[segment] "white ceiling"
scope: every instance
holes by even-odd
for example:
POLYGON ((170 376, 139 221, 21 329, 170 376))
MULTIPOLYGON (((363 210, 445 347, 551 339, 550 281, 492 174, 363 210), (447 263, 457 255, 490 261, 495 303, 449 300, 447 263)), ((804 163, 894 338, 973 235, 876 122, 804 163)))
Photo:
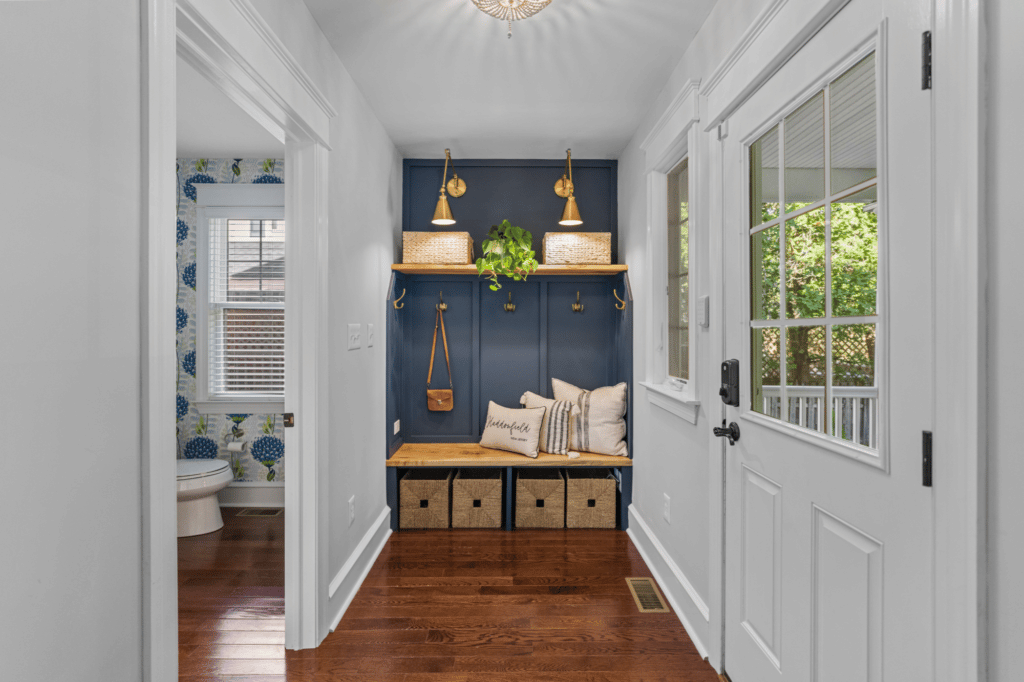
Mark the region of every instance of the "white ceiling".
POLYGON ((284 158, 284 145, 233 102, 220 90, 179 57, 177 61, 177 158, 201 157, 206 158, 284 158))
POLYGON ((470 0, 304 0, 404 158, 440 157, 448 146, 456 158, 559 158, 569 146, 578 158, 618 158, 716 0, 554 0, 536 16, 513 23, 513 38, 507 39, 507 24, 480 11, 470 0))

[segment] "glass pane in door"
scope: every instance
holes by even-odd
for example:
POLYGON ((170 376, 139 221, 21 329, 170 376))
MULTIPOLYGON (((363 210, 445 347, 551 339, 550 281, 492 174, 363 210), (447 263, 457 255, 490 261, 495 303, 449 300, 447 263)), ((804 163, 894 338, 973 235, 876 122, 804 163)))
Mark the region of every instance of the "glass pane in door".
POLYGON ((751 227, 769 222, 779 216, 779 139, 778 126, 775 126, 755 142, 750 149, 751 193, 750 197, 751 227))
POLYGON ((795 212, 801 207, 824 199, 825 189, 824 92, 819 92, 784 120, 785 183, 786 213, 795 212))
POLYGON ((877 135, 875 57, 872 53, 833 82, 830 87, 830 107, 831 193, 834 194, 855 186, 877 176, 877 135))

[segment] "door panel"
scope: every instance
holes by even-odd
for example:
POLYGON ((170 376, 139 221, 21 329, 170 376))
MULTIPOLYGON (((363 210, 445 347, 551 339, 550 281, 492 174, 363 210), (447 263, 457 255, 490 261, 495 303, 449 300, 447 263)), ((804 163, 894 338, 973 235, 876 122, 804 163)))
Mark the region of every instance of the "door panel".
POLYGON ((778 668, 780 658, 779 654, 782 595, 780 566, 782 543, 782 489, 774 482, 744 466, 743 531, 743 623, 749 634, 778 668))
POLYGON ((933 519, 931 490, 921 486, 921 431, 933 428, 930 96, 920 90, 919 41, 931 8, 926 0, 853 0, 728 118, 728 136, 721 143, 724 185, 723 263, 726 358, 741 359, 741 406, 725 408, 726 420, 739 422, 743 437, 733 446, 725 445, 725 669, 736 682, 924 680, 932 679, 932 581, 933 519))
POLYGON ((814 507, 814 618, 812 629, 814 644, 814 682, 872 682, 880 679, 882 588, 882 546, 880 542, 819 508, 814 507))

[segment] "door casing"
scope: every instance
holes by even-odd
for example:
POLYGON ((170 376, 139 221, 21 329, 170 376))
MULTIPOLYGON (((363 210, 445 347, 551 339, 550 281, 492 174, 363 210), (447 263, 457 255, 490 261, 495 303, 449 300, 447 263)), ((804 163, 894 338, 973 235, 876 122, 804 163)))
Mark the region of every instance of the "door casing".
POLYGON ((175 242, 167 223, 174 212, 176 112, 176 61, 178 53, 286 145, 286 220, 289 226, 286 256, 292 264, 286 272, 286 290, 295 293, 286 310, 286 410, 297 413, 297 426, 287 434, 287 447, 293 453, 285 483, 286 501, 285 591, 286 646, 291 649, 316 647, 326 634, 325 591, 321 578, 326 574, 326 499, 323 450, 327 441, 327 388, 319 370, 327 365, 327 221, 329 125, 336 112, 247 0, 146 0, 142 5, 143 225, 143 251, 141 255, 143 403, 142 407, 143 609, 143 680, 158 682, 178 680, 177 563, 174 430, 168 415, 173 414, 175 357, 173 315, 175 296, 175 242))

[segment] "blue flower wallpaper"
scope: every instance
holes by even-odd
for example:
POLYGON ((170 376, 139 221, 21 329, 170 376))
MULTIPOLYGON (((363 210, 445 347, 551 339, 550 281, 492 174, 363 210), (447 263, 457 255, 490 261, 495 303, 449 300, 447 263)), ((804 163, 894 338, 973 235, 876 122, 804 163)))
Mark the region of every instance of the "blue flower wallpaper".
POLYGON ((250 414, 200 415, 194 405, 196 397, 196 188, 196 184, 284 184, 284 162, 277 159, 216 159, 193 158, 177 160, 177 217, 176 226, 178 287, 176 315, 177 381, 176 411, 178 459, 223 459, 231 464, 236 481, 280 485, 284 480, 284 457, 283 424, 280 415, 250 414), (243 442, 245 446, 242 452, 229 452, 226 447, 233 442, 243 442))

